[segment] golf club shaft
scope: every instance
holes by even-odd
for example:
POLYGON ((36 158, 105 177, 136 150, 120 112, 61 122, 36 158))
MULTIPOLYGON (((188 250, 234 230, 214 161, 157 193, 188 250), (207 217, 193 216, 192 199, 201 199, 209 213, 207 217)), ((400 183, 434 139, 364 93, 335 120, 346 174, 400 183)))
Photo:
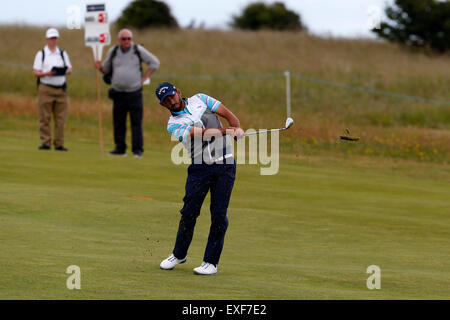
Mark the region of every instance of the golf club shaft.
POLYGON ((280 129, 275 129, 263 130, 259 130, 255 132, 246 133, 245 135, 247 136, 252 135, 263 133, 278 131, 286 130, 286 128, 278 128, 280 129))

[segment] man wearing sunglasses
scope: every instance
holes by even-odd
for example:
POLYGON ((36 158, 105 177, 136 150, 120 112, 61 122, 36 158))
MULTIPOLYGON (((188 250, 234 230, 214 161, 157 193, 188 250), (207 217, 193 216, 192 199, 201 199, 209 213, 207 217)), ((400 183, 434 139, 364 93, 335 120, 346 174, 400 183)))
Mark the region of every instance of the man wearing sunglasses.
POLYGON ((111 81, 112 87, 109 92, 109 96, 113 101, 113 121, 115 149, 108 153, 112 155, 126 156, 126 152, 127 146, 125 141, 127 128, 126 127, 127 115, 129 112, 130 116, 132 136, 132 151, 135 157, 141 158, 144 152, 143 143, 143 129, 142 131, 143 109, 142 84, 148 79, 154 71, 158 69, 160 63, 158 58, 140 45, 134 44, 132 32, 127 29, 121 29, 118 35, 118 45, 110 48, 103 63, 99 61, 95 61, 95 67, 103 73, 108 74, 112 72, 111 81), (143 60, 148 66, 147 72, 143 73, 141 63, 143 60))

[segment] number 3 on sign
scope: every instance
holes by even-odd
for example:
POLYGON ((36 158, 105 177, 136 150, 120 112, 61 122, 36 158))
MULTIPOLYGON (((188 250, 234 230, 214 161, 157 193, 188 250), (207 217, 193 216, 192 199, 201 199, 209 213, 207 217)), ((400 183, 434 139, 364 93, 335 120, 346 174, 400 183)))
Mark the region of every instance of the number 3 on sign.
POLYGON ((103 23, 106 22, 107 18, 106 13, 99 13, 98 16, 98 21, 99 23, 103 23))
POLYGON ((108 35, 104 33, 103 33, 99 35, 99 42, 101 43, 105 43, 107 40, 108 35))

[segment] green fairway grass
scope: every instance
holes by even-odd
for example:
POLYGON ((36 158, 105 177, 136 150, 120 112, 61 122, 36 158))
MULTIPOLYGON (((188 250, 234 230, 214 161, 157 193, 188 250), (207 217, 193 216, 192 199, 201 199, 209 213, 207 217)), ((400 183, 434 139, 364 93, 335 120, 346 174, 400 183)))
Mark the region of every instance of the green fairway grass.
POLYGON ((84 30, 61 30, 61 47, 69 53, 75 72, 67 79, 70 102, 65 145, 70 152, 39 151, 38 115, 36 99, 36 79, 30 70, 35 54, 44 44, 45 27, 1 26, 7 45, 0 48, 0 247, 0 299, 450 299, 450 160, 449 54, 429 54, 376 40, 320 38, 306 33, 265 31, 255 32, 190 29, 168 30, 135 30, 135 38, 161 60, 161 66, 144 89, 144 158, 107 156, 107 152, 113 149, 111 102, 107 97, 108 86, 101 81, 101 107, 103 118, 104 154, 99 153, 97 118, 96 82, 91 49, 84 46, 84 30), (259 165, 239 165, 228 214, 230 223, 216 277, 194 276, 192 269, 201 264, 210 226, 209 197, 205 200, 186 263, 171 271, 160 270, 158 264, 172 252, 182 206, 187 165, 174 165, 171 160, 172 145, 166 127, 169 114, 158 103, 153 91, 161 81, 173 81, 186 97, 202 92, 217 98, 238 116, 243 130, 281 127, 287 118, 285 70, 291 71, 292 128, 280 133, 280 166, 277 175, 261 176, 259 165), (381 268, 381 290, 370 290, 366 287, 367 269, 371 264, 381 268), (73 264, 81 268, 81 290, 68 290, 66 269, 73 264), (357 142, 348 142, 338 139, 346 130, 361 139, 357 142))
MULTIPOLYGON (((236 181, 228 214, 230 223, 216 277, 194 276, 192 269, 201 264, 209 227, 209 196, 205 201, 188 255, 188 261, 171 271, 159 270, 159 263, 170 254, 174 244, 184 192, 186 165, 177 166, 171 163, 169 137, 164 145, 147 143, 143 159, 114 157, 99 153, 95 125, 72 121, 70 127, 86 127, 84 134, 68 130, 68 152, 38 151, 37 120, 32 118, 1 119, 0 139, 0 299, 450 299, 450 293, 450 199, 450 173, 447 166, 443 165, 346 156, 339 158, 285 154, 282 145, 279 174, 261 177, 258 165, 238 165, 236 181), (81 267, 81 290, 67 290, 65 269, 72 264, 81 267), (366 268, 374 264, 381 268, 381 290, 368 290, 366 268)), ((111 131, 105 130, 105 149, 111 148, 111 131)), ((146 141, 152 141, 153 132, 146 128, 146 141)), ((154 132, 165 130, 155 126, 154 132)))

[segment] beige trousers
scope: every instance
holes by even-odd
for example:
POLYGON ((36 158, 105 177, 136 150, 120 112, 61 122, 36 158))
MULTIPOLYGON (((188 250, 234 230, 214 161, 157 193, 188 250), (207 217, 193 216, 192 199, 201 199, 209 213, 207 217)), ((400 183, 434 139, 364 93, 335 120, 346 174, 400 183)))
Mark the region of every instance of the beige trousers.
POLYGON ((54 138, 53 142, 55 147, 59 147, 64 145, 64 129, 68 111, 68 99, 67 94, 62 88, 54 88, 40 83, 38 93, 39 122, 40 126, 40 137, 42 145, 51 146, 51 117, 53 114, 54 124, 54 138))

